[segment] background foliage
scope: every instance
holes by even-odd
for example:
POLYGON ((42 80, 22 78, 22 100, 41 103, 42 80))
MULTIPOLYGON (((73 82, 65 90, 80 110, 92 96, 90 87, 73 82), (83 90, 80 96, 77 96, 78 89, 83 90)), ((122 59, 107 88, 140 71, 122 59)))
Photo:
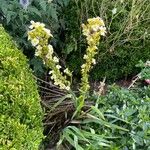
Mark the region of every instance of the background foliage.
POLYGON ((0 23, 2 23, 5 28, 14 39, 21 48, 23 51, 25 55, 27 55, 30 60, 30 62, 31 66, 37 75, 41 75, 44 71, 44 66, 43 66, 41 61, 33 56, 34 52, 34 51, 30 44, 27 40, 27 31, 31 20, 32 20, 45 23, 48 28, 50 28, 53 33, 54 37, 53 44, 56 48, 56 46, 61 37, 61 29, 64 27, 62 18, 59 18, 59 15, 60 11, 62 12, 63 7, 67 6, 69 1, 70 0, 57 0, 52 2, 54 3, 50 3, 46 0, 35 0, 37 1, 31 0, 29 1, 29 5, 26 10, 22 7, 18 0, 11 0, 13 1, 5 0, 6 1, 0 0, 0 23))
POLYGON ((67 9, 65 14, 65 18, 67 21, 67 34, 70 35, 66 40, 65 43, 67 43, 64 49, 63 48, 64 53, 68 54, 67 60, 72 69, 75 70, 75 73, 78 73, 79 67, 82 62, 82 58, 84 51, 85 47, 85 43, 81 35, 81 29, 80 25, 88 18, 95 16, 99 16, 103 18, 106 24, 107 32, 106 36, 100 44, 99 49, 99 53, 97 57, 98 61, 96 66, 91 74, 92 79, 100 79, 105 76, 111 79, 115 79, 132 74, 138 71, 135 66, 140 59, 144 61, 150 58, 150 53, 149 49, 150 37, 149 27, 150 19, 149 21, 150 13, 150 5, 148 0, 126 0, 128 1, 120 0, 113 1, 105 0, 86 0, 78 1, 80 0, 75 0, 70 2, 67 9))
POLYGON ((1 16, 0 21, 9 32, 24 50, 24 53, 31 59, 30 63, 36 74, 41 75, 42 72, 44 72, 44 67, 39 59, 33 57, 33 51, 26 39, 27 37, 27 26, 29 25, 29 21, 32 20, 41 22, 45 23, 48 28, 50 28, 53 33, 54 37, 52 43, 59 57, 61 57, 62 63, 63 65, 67 64, 73 70, 75 75, 80 76, 79 70, 82 63, 82 57, 85 51, 86 43, 84 39, 81 35, 81 25, 87 18, 99 16, 103 18, 106 24, 107 28, 107 35, 102 41, 99 47, 99 53, 97 57, 98 62, 96 66, 91 74, 93 79, 97 79, 98 80, 105 76, 112 80, 138 72, 135 66, 140 59, 144 61, 150 58, 149 44, 150 40, 149 26, 150 20, 149 21, 150 15, 149 11, 150 9, 150 5, 148 0, 126 0, 128 1, 120 0, 113 1, 105 0, 54 0, 50 3, 46 0, 37 0, 35 1, 31 0, 27 10, 23 9, 17 0, 10 1, 8 0, 5 1, 1 0, 0 12, 1 16))
POLYGON ((8 34, 4 30, 2 26, 0 26, 0 115, 0 149, 5 150, 11 149, 16 150, 27 150, 31 149, 33 150, 37 150, 42 139, 43 138, 42 119, 43 116, 40 104, 40 99, 38 93, 36 84, 33 78, 32 73, 27 64, 27 61, 25 57, 17 48, 8 34))

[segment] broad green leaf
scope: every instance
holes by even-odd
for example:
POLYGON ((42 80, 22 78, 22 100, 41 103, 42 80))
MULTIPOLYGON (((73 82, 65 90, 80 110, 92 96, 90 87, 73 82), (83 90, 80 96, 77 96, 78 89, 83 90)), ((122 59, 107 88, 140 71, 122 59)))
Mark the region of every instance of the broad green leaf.
POLYGON ((95 106, 91 106, 91 109, 99 115, 100 119, 106 120, 105 119, 103 113, 97 108, 95 106))
POLYGON ((82 133, 77 127, 73 126, 69 126, 66 128, 69 128, 76 132, 81 138, 83 140, 87 142, 89 142, 88 139, 86 139, 82 133))
POLYGON ((88 123, 93 122, 106 126, 110 128, 114 128, 125 131, 129 131, 126 129, 121 127, 114 124, 112 124, 106 121, 104 121, 96 117, 89 114, 87 115, 89 115, 89 119, 87 119, 83 120, 83 123, 88 123))
POLYGON ((40 17, 41 17, 41 13, 40 12, 37 8, 33 7, 30 6, 28 9, 29 11, 39 16, 40 17))
POLYGON ((57 21, 58 19, 58 17, 56 7, 55 5, 51 3, 49 9, 49 13, 51 17, 57 21))
POLYGON ((45 11, 46 11, 47 3, 45 0, 41 0, 39 4, 40 4, 41 8, 45 11))

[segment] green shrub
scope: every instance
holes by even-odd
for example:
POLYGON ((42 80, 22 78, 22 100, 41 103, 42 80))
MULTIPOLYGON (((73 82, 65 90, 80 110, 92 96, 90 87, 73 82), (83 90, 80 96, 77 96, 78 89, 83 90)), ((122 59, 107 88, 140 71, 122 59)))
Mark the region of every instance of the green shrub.
POLYGON ((9 36, 5 31, 1 25, 0 28, 0 115, 1 113, 0 120, 0 149, 5 150, 11 149, 12 150, 37 150, 40 143, 43 137, 42 120, 42 110, 40 106, 40 99, 38 93, 36 84, 33 78, 32 73, 29 68, 27 64, 27 60, 23 54, 19 51, 9 36))
POLYGON ((104 105, 101 108, 105 114, 105 117, 110 121, 112 121, 113 117, 113 116, 117 116, 113 122, 117 125, 121 126, 129 130, 129 132, 119 132, 115 130, 107 130, 103 128, 99 127, 97 127, 97 132, 106 136, 114 136, 119 137, 114 140, 113 141, 112 147, 114 148, 123 149, 128 149, 139 150, 143 149, 145 150, 150 148, 150 86, 141 88, 138 88, 134 90, 129 90, 113 86, 112 86, 106 96, 100 98, 100 104, 98 105, 104 105), (120 120, 122 119, 126 121, 124 121, 120 120))
POLYGON ((79 67, 82 63, 82 58, 84 51, 86 45, 81 36, 81 28, 80 24, 88 18, 98 16, 102 17, 105 22, 106 22, 107 34, 101 43, 99 47, 99 54, 97 57, 98 63, 93 69, 91 75, 92 79, 102 79, 105 75, 109 79, 115 79, 132 74, 133 73, 137 73, 138 71, 135 66, 140 59, 144 61, 150 58, 149 44, 150 40, 149 27, 149 15, 150 5, 148 0, 126 0, 128 1, 120 0, 113 1, 105 0, 106 1, 100 0, 87 0, 77 1, 73 0, 69 5, 65 12, 65 18, 67 30, 66 31, 66 39, 65 41, 66 45, 62 52, 68 54, 67 61, 73 71, 74 69, 76 74, 79 74, 79 67))

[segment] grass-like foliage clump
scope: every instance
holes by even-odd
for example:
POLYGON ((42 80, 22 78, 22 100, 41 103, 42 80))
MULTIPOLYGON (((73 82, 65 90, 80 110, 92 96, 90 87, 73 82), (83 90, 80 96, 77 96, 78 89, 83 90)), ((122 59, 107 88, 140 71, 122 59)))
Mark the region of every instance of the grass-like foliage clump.
POLYGON ((31 72, 27 64, 27 60, 23 54, 18 50, 16 46, 11 39, 2 26, 0 26, 0 115, 0 149, 5 150, 11 149, 14 150, 37 150, 41 141, 43 137, 42 132, 43 132, 42 127, 42 110, 40 106, 40 101, 38 93, 36 84, 34 80, 31 72))

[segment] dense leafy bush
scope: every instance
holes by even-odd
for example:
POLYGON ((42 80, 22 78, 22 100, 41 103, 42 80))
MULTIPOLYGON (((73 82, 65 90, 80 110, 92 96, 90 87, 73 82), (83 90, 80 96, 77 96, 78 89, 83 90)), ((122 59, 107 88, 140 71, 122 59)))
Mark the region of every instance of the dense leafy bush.
POLYGON ((68 55, 67 62, 77 75, 79 71, 79 67, 82 63, 82 57, 84 52, 85 46, 84 42, 83 44, 83 39, 81 35, 81 30, 80 25, 83 21, 89 17, 99 16, 103 18, 106 23, 107 33, 106 37, 104 38, 99 47, 99 55, 97 56, 98 62, 96 66, 91 73, 92 79, 99 79, 105 76, 111 79, 116 79, 137 72, 135 66, 140 59, 144 61, 150 58, 149 44, 150 40, 149 27, 149 15, 150 5, 148 0, 126 0, 128 1, 120 0, 113 1, 105 0, 106 1, 98 0, 99 1, 91 0, 73 1, 71 1, 68 7, 65 12, 66 26, 67 26, 66 35, 66 45, 62 51, 68 55))
POLYGON ((0 120, 0 149, 5 150, 11 149, 14 150, 37 150, 40 143, 43 137, 42 131, 42 112, 39 101, 40 99, 38 94, 37 87, 33 78, 32 73, 29 69, 25 56, 18 50, 16 46, 12 41, 12 40, 9 36, 4 30, 2 26, 0 26, 0 115, 1 113, 0 120))
POLYGON ((114 123, 125 128, 129 130, 129 132, 120 132, 113 130, 108 130, 105 128, 98 127, 97 130, 98 133, 101 134, 108 136, 114 136, 118 137, 113 141, 112 147, 118 149, 129 149, 138 150, 145 149, 150 149, 150 86, 148 87, 138 88, 134 90, 132 90, 122 89, 118 87, 112 86, 109 91, 107 95, 99 99, 99 103, 102 107, 99 109, 103 111, 105 117, 110 121, 112 121, 112 118, 116 117, 114 121, 112 122, 114 123))

